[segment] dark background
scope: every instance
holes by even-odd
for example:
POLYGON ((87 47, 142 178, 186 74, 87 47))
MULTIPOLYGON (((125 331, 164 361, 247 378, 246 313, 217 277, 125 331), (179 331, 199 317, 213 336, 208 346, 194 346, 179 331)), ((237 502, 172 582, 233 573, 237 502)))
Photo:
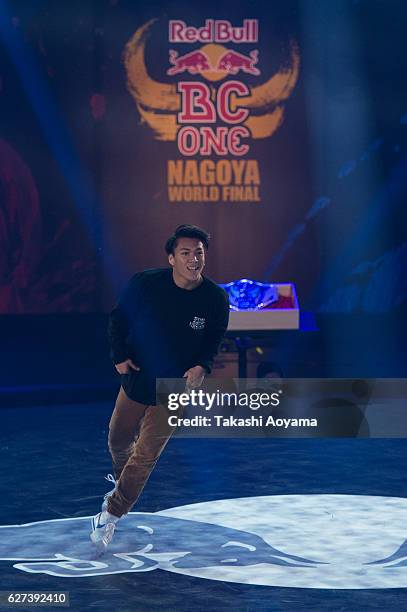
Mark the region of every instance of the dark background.
MULTIPOLYGON (((266 281, 295 282, 301 309, 315 317, 317 332, 274 332, 261 353, 249 350, 249 375, 253 375, 258 361, 276 361, 286 376, 405 376, 406 312, 406 132, 407 126, 405 28, 407 9, 404 1, 365 0, 242 2, 210 2, 201 7, 187 2, 133 2, 129 0, 65 1, 12 1, 0 3, 0 313, 0 381, 6 406, 16 401, 16 390, 25 390, 23 401, 35 390, 43 400, 63 391, 69 401, 75 387, 81 398, 118 383, 109 361, 105 317, 128 278, 137 270, 166 265, 163 243, 178 223, 199 223, 214 234, 206 272, 219 283, 246 277, 266 281), (157 18, 146 46, 146 64, 151 78, 169 83, 167 21, 173 17, 201 27, 207 18, 231 18, 234 25, 246 18, 260 19, 259 63, 261 77, 237 75, 251 85, 264 81, 285 65, 288 40, 297 40, 301 61, 299 80, 285 105, 284 122, 270 138, 252 141, 248 158, 260 160, 262 203, 208 203, 170 204, 166 197, 166 160, 179 158, 176 143, 155 141, 151 128, 141 123, 135 102, 127 89, 123 50, 135 31, 153 17, 157 18)), ((222 357, 233 360, 227 375, 236 375, 234 347, 228 344, 222 357)), ((180 53, 198 46, 180 46, 180 53)))
MULTIPOLYGON (((290 281, 296 284, 301 305, 318 312, 393 312, 406 304, 406 285, 403 272, 406 262, 405 221, 406 84, 404 27, 407 10, 404 1, 336 1, 210 2, 201 7, 184 2, 133 2, 124 0, 68 1, 6 1, 1 4, 0 75, 0 312, 4 314, 106 312, 133 271, 166 264, 162 245, 175 226, 183 222, 199 223, 210 230, 214 238, 206 273, 220 283, 243 277, 272 281, 290 281), (299 80, 285 106, 284 122, 270 138, 252 141, 247 158, 260 160, 262 203, 168 203, 166 186, 166 160, 179 158, 176 143, 155 141, 151 128, 142 124, 134 101, 126 87, 123 50, 134 32, 152 17, 158 18, 146 47, 146 64, 151 77, 159 81, 174 82, 165 74, 168 67, 167 19, 177 18, 200 27, 208 17, 231 19, 237 25, 245 18, 259 18, 260 27, 259 56, 260 78, 237 76, 253 86, 269 78, 285 63, 288 40, 298 41, 301 63, 299 80)), ((247 53, 253 45, 242 45, 247 53)))
MULTIPOLYGON (((407 98, 406 93, 406 4, 404 0, 277 0, 185 2, 115 0, 0 0, 0 389, 3 425, 0 436, 3 474, 2 525, 93 513, 106 489, 102 474, 110 469, 106 441, 108 422, 118 382, 109 360, 106 333, 106 316, 127 279, 137 270, 165 265, 163 243, 178 223, 200 223, 214 234, 206 273, 219 283, 241 278, 296 283, 301 310, 316 317, 314 330, 274 332, 267 341, 249 343, 249 376, 261 360, 288 377, 406 377, 407 306, 406 165, 407 98), (159 143, 141 120, 127 87, 122 51, 136 29, 153 17, 157 18, 145 55, 151 77, 169 83, 166 23, 172 17, 200 27, 207 18, 226 18, 239 25, 245 17, 260 20, 259 65, 265 80, 281 67, 290 38, 298 42, 301 60, 300 78, 285 105, 284 122, 271 138, 253 142, 248 157, 260 160, 262 203, 170 204, 166 198, 166 160, 178 157, 175 143, 159 143)), ((137 510, 151 512, 167 507, 225 497, 296 493, 338 493, 401 496, 405 495, 405 440, 265 440, 195 441, 173 438, 150 480, 137 510)), ((74 609, 158 609, 315 610, 388 610, 405 608, 405 590, 328 591, 268 588, 200 580, 159 572, 137 577, 127 574, 69 584, 74 609)), ((2 562, 3 589, 66 588, 66 582, 49 576, 31 577, 2 562)), ((237 376, 235 346, 228 339, 214 372, 237 376)))

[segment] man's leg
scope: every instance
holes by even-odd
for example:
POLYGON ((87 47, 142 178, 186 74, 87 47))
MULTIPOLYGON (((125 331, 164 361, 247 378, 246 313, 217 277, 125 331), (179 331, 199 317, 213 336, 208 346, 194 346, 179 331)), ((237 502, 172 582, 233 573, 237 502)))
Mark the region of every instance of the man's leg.
POLYGON ((108 512, 119 517, 130 511, 140 495, 156 463, 175 428, 168 425, 168 418, 170 414, 165 406, 146 406, 129 399, 121 388, 111 420, 109 438, 109 447, 112 455, 115 474, 118 479, 116 489, 108 500, 108 512), (134 439, 138 431, 138 436, 135 442, 134 439))
MULTIPOLYGON (((135 450, 135 440, 145 413, 147 406, 133 401, 128 398, 121 387, 111 419, 109 429, 109 449, 111 453, 113 462, 113 468, 116 478, 119 478, 129 458, 135 450)), ((106 499, 102 507, 102 512, 91 518, 91 524, 92 530, 90 534, 90 538, 100 551, 98 552, 104 552, 111 541, 115 532, 116 524, 123 512, 119 511, 115 512, 106 511, 106 499)), ((119 481, 117 481, 117 488, 120 487, 119 481)), ((109 494, 108 501, 112 497, 109 494)))
POLYGON ((109 426, 109 436, 108 441, 109 449, 112 459, 114 477, 118 480, 124 467, 134 450, 135 442, 139 432, 140 424, 144 416, 147 406, 132 400, 127 396, 121 386, 112 415, 109 426))

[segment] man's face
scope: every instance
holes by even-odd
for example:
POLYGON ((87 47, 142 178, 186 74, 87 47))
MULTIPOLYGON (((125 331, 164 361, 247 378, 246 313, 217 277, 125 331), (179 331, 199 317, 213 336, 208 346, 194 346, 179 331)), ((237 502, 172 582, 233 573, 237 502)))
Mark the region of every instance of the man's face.
POLYGON ((192 238, 179 238, 174 253, 169 255, 169 262, 173 269, 174 276, 175 280, 182 284, 186 285, 195 283, 199 281, 205 264, 205 252, 203 243, 200 240, 192 238))

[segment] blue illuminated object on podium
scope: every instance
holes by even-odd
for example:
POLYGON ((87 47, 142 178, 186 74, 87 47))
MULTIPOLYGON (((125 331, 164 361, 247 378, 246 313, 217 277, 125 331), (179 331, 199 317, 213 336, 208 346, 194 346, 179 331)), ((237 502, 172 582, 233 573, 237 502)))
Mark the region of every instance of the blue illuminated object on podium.
POLYGON ((230 282, 226 284, 218 284, 228 293, 230 305, 230 309, 234 311, 255 310, 260 310, 269 306, 278 300, 278 290, 276 285, 254 281, 247 279, 242 279, 230 282))

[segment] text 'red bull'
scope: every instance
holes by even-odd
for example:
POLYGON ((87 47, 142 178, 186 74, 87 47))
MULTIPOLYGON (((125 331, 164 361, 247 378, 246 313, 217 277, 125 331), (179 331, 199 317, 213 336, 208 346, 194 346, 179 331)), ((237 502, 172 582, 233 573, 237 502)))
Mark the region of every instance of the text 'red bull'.
POLYGON ((169 43, 194 43, 198 42, 205 43, 213 42, 224 43, 230 42, 235 43, 252 43, 258 41, 259 33, 259 25, 257 19, 245 19, 242 26, 238 27, 234 26, 227 20, 221 20, 207 19, 204 26, 199 28, 188 26, 183 20, 169 20, 169 43))

